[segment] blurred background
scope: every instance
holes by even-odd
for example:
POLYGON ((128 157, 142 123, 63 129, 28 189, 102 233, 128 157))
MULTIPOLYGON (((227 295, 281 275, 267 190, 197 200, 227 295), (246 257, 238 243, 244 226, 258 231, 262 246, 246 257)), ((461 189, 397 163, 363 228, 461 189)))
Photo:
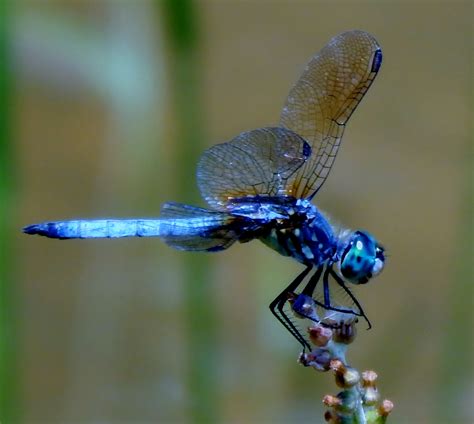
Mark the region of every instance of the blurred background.
POLYGON ((267 305, 302 268, 254 241, 214 255, 175 252, 157 239, 61 241, 21 235, 20 228, 28 223, 65 218, 157 216, 162 202, 172 200, 204 206, 195 183, 195 166, 202 150, 246 130, 276 124, 286 95, 310 57, 339 32, 360 28, 375 34, 385 55, 378 77, 349 123, 335 167, 315 203, 345 226, 370 230, 385 245, 390 256, 384 274, 356 292, 375 328, 367 332, 362 324, 348 360, 360 370, 373 369, 379 374, 379 391, 395 403, 393 422, 414 423, 473 422, 472 287, 472 4, 468 1, 375 2, 371 1, 91 1, 7 1, 1 2, 0 133, 0 296, 0 412, 3 422, 172 422, 286 423, 323 421, 322 395, 337 392, 332 377, 295 364, 300 347, 270 313, 267 305))

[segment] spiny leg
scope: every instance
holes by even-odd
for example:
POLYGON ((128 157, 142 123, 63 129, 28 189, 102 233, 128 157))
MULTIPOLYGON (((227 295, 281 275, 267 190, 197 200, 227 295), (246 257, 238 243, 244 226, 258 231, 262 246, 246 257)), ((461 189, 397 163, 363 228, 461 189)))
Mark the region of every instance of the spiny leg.
POLYGON ((318 306, 324 306, 313 298, 314 292, 319 281, 323 270, 325 265, 320 265, 299 295, 297 297, 293 305, 293 309, 300 315, 310 320, 318 323, 323 326, 327 326, 314 314, 308 314, 301 308, 297 308, 300 300, 305 304, 305 297, 310 297, 318 306), (302 299, 298 299, 301 297, 302 295, 302 299))
POLYGON ((278 320, 297 340, 303 347, 303 349, 311 349, 308 343, 301 334, 286 314, 284 313, 283 308, 285 304, 288 300, 288 294, 293 292, 301 283, 308 274, 312 268, 310 264, 306 269, 295 278, 270 304, 269 307, 272 313, 278 320))
POLYGON ((312 297, 314 293, 316 286, 320 279, 324 266, 322 265, 320 266, 319 266, 317 270, 310 279, 308 283, 305 287, 301 293, 308 296, 312 297))
MULTIPOLYGON (((323 295, 324 303, 323 303, 319 301, 315 298, 313 298, 314 302, 321 307, 327 310, 335 310, 335 309, 331 307, 329 288, 328 281, 329 267, 328 265, 324 271, 323 280, 323 295)), ((316 288, 316 284, 314 284, 314 290, 316 288)), ((314 291, 313 289, 313 293, 311 293, 311 297, 313 295, 314 291)))
POLYGON ((367 317, 362 307, 356 298, 345 284, 344 282, 331 267, 330 272, 330 274, 349 296, 354 303, 358 308, 359 309, 359 313, 354 315, 357 315, 363 317, 366 321, 368 325, 368 329, 371 329, 372 327, 371 323, 367 317))
POLYGON ((324 303, 321 302, 313 298, 314 302, 318 305, 327 310, 350 314, 364 317, 368 321, 359 303, 350 291, 345 285, 343 281, 337 275, 332 269, 332 265, 328 265, 325 270, 323 276, 323 289, 324 303), (338 308, 331 305, 329 286, 329 273, 335 278, 337 282, 349 295, 361 312, 359 314, 351 309, 338 308))

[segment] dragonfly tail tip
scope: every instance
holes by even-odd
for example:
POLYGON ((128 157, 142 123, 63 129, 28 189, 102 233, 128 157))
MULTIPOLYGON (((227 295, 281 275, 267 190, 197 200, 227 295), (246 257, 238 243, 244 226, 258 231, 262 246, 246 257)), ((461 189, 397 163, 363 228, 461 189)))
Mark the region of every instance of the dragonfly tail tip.
POLYGON ((33 224, 31 225, 25 226, 22 230, 24 234, 35 235, 50 236, 50 231, 48 227, 43 224, 33 224))

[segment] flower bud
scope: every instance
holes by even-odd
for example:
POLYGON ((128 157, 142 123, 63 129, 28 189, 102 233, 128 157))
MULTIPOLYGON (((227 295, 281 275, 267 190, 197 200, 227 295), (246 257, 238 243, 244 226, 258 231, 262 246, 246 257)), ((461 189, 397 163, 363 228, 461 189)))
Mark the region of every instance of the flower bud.
POLYGON ((358 395, 353 391, 348 391, 346 390, 341 392, 335 397, 330 395, 326 395, 323 399, 323 403, 328 406, 333 407, 334 411, 339 412, 343 414, 351 413, 355 411, 358 406, 359 402, 358 395))
POLYGON ((332 337, 333 333, 331 329, 327 327, 320 325, 316 325, 308 328, 309 337, 312 343, 317 346, 322 347, 326 346, 328 342, 332 337))
POLYGON ((331 407, 336 407, 342 405, 342 400, 337 397, 338 396, 329 395, 325 395, 323 399, 323 402, 326 406, 331 407))
POLYGON ((369 370, 368 371, 364 371, 362 374, 362 383, 363 387, 375 387, 375 382, 378 377, 378 376, 375 371, 369 370))
POLYGON ((330 362, 330 367, 335 373, 335 380, 337 385, 342 388, 349 388, 357 384, 360 380, 360 376, 359 372, 355 369, 351 367, 345 366, 339 359, 335 359, 330 362))
POLYGON ((393 410, 394 406, 393 402, 390 402, 392 401, 385 399, 387 400, 382 401, 382 404, 379 406, 378 411, 381 417, 387 417, 392 410, 393 410))
POLYGON ((302 353, 299 358, 298 362, 305 366, 310 366, 319 371, 329 371, 329 365, 331 361, 331 353, 326 349, 322 348, 318 348, 308 353, 302 353))
POLYGON ((377 388, 375 384, 377 378, 377 374, 373 371, 364 371, 362 374, 362 387, 361 391, 363 403, 368 406, 373 406, 380 400, 380 395, 377 388))

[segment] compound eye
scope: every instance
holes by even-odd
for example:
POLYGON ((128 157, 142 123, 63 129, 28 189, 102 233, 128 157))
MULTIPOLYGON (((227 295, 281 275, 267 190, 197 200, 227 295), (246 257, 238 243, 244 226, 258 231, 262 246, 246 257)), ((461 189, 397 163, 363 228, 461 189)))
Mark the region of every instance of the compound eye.
POLYGON ((374 273, 379 267, 376 267, 376 247, 374 241, 365 234, 361 232, 355 232, 352 239, 343 253, 340 267, 342 275, 350 281, 356 284, 363 284, 367 283, 374 273))

